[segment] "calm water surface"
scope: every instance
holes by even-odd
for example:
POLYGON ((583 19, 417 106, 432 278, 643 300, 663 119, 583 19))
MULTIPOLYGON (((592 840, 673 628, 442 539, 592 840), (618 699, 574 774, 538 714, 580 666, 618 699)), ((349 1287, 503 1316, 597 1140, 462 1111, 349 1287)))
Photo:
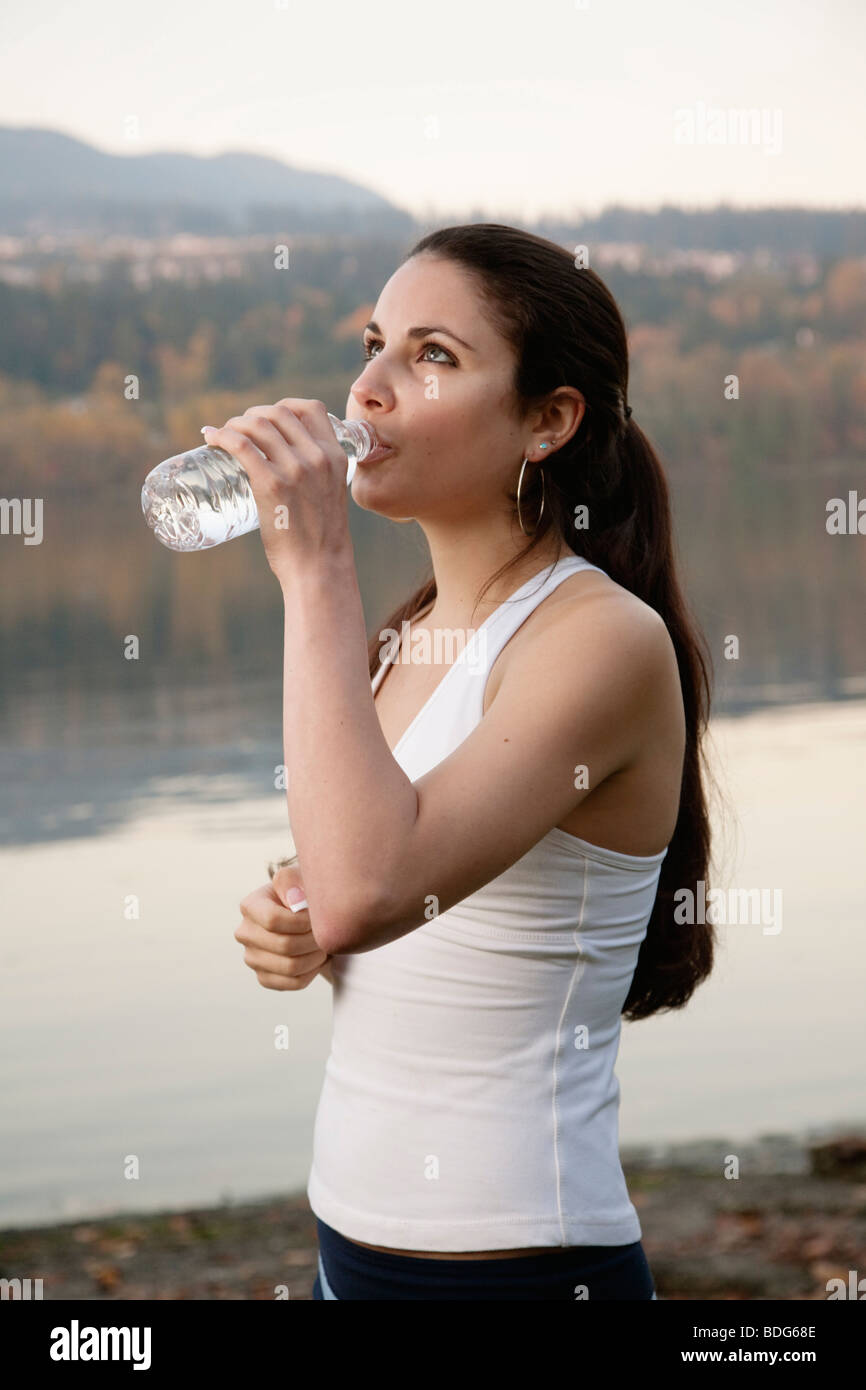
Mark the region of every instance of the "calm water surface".
MULTIPOLYGON (((88 697, 77 712, 74 741, 64 741, 70 710, 60 695, 36 691, 6 727, 1 819, 7 846, 0 851, 3 1048, 0 1069, 4 1121, 0 1167, 0 1225, 48 1222, 113 1211, 203 1204, 301 1188, 307 1182, 315 1108, 328 1049, 332 991, 322 979, 298 994, 261 989, 234 938, 240 897, 267 880, 266 862, 290 845, 285 794, 273 788, 275 766, 282 761, 279 680, 245 684, 242 691, 185 690, 146 700, 88 697), (275 1028, 289 1028, 289 1049, 275 1048, 275 1028), (138 1159, 138 1180, 123 1177, 129 1155, 138 1159), (131 894, 138 901, 138 917, 127 915, 131 894)), ((863 899, 866 699, 766 709, 713 722, 714 754, 735 819, 718 817, 717 886, 782 890, 782 931, 770 934, 756 921, 721 927, 717 970, 685 1011, 623 1027, 619 1064, 622 1144, 719 1136, 742 1138, 860 1119, 866 1114, 863 1078, 865 941, 863 899)))

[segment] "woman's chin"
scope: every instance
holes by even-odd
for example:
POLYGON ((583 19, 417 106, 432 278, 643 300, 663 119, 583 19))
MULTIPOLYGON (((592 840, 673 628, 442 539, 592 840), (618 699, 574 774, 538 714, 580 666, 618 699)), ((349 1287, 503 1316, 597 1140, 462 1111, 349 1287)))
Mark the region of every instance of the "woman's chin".
POLYGON ((379 515, 389 520, 401 523, 413 521, 415 517, 397 514, 397 506, 390 507, 387 500, 381 497, 371 498, 365 502, 364 495, 367 489, 359 486, 356 493, 354 478, 349 490, 353 500, 358 507, 379 515))

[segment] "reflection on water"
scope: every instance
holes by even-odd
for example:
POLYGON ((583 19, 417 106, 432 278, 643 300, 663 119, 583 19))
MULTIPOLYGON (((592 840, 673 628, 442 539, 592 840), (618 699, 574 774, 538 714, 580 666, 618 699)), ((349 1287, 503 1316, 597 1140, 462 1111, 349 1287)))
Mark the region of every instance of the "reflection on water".
POLYGON ((181 687, 167 682, 163 689, 104 690, 92 696, 45 690, 11 701, 3 731, 3 759, 7 772, 0 794, 0 841, 12 844, 87 836, 121 826, 141 802, 163 803, 193 797, 202 801, 234 800, 238 795, 261 796, 274 787, 275 767, 283 761, 280 675, 237 683, 226 679, 212 686, 181 687))
MULTIPOLYGON (((6 738, 0 808, 8 846, 0 852, 4 908, 1 944, 4 1041, 0 1071, 5 1121, 0 1170, 0 1225, 25 1224, 120 1209, 203 1204, 305 1186, 314 1114, 328 1046, 331 989, 322 979, 298 994, 261 989, 234 938, 240 897, 267 880, 266 863, 289 848, 285 793, 274 789, 274 767, 282 761, 279 677, 228 686, 140 692, 83 700, 69 739, 68 691, 17 704, 15 739, 6 738), (289 1027, 289 1049, 274 1047, 277 1025, 289 1027), (123 1177, 131 1154, 139 1160, 138 1180, 123 1177)), ((783 890, 784 929, 766 936, 757 924, 722 927, 717 971, 684 1012, 624 1027, 619 1063, 622 1143, 720 1135, 738 1138, 862 1117, 864 918, 859 874, 866 823, 862 786, 866 733, 866 700, 765 710, 713 723, 713 736, 724 786, 737 818, 718 839, 716 884, 783 890)))

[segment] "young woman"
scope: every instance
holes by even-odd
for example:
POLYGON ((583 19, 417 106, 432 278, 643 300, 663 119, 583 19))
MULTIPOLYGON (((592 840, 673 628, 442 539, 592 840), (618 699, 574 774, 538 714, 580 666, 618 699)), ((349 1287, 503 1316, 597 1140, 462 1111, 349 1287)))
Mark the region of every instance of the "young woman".
POLYGON ((709 824, 702 778, 712 663, 678 586, 664 473, 630 406, 624 321, 602 280, 556 244, 507 225, 476 224, 442 229, 422 238, 384 287, 362 343, 366 364, 352 387, 346 417, 368 419, 388 447, 358 467, 351 487, 355 504, 395 520, 416 519, 429 542, 433 574, 367 643, 346 513, 344 457, 319 403, 294 399, 248 411, 212 435, 248 466, 269 562, 283 588, 286 614, 284 708, 289 812, 298 861, 241 903, 245 960, 266 988, 302 988, 321 972, 333 983, 333 1035, 317 1117, 308 1194, 321 1241, 314 1299, 653 1299, 656 1295, 619 1160, 616 1060, 621 1021, 683 1006, 713 966, 713 926, 678 922, 674 893, 708 878, 709 824))

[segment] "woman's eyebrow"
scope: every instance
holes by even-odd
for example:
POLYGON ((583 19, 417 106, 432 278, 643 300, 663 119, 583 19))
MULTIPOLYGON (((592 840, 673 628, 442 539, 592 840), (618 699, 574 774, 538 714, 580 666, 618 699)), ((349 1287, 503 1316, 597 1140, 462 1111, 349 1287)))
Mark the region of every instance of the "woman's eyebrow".
MULTIPOLYGON (((477 351, 449 329, 439 326, 418 326, 408 329, 406 337, 411 338, 417 338, 424 337, 433 332, 443 333, 453 338, 464 347, 471 351, 477 351)), ((365 329, 382 336, 382 331, 373 320, 365 325, 365 329)))

